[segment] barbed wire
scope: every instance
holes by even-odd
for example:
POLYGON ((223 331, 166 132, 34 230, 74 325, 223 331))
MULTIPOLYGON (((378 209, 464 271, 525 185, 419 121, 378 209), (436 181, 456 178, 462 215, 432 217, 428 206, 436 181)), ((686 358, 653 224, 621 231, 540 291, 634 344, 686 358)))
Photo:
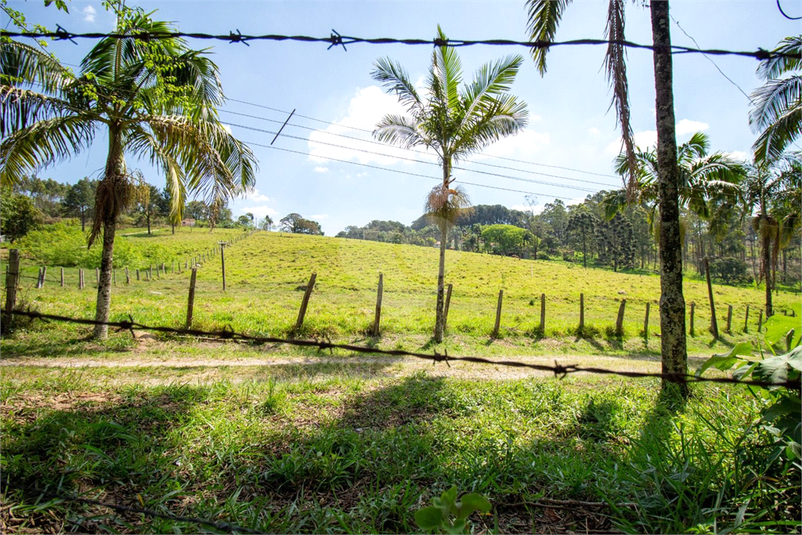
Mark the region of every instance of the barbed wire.
POLYGON ((48 32, 12 32, 4 30, 0 31, 0 37, 23 38, 48 38, 56 40, 93 39, 131 39, 147 41, 180 38, 226 41, 230 43, 241 43, 247 45, 251 41, 269 41, 280 42, 284 41, 329 44, 328 49, 340 45, 347 51, 346 45, 360 44, 381 45, 395 44, 417 46, 434 46, 463 47, 480 45, 495 46, 512 46, 541 49, 564 46, 602 46, 616 45, 628 48, 651 50, 662 50, 669 48, 672 54, 699 53, 709 55, 730 55, 765 60, 777 57, 785 57, 795 59, 802 59, 802 54, 771 51, 761 48, 755 51, 741 51, 721 49, 704 49, 675 45, 670 46, 641 44, 626 40, 592 39, 588 38, 563 41, 523 41, 504 39, 470 40, 459 39, 375 38, 367 38, 341 35, 333 30, 329 37, 318 37, 303 35, 282 35, 278 34, 250 35, 230 31, 228 35, 191 32, 140 32, 132 34, 89 32, 91 33, 73 33, 57 25, 57 30, 48 32))
POLYGON ((100 506, 123 513, 143 514, 151 517, 155 517, 178 522, 184 522, 208 526, 222 532, 258 534, 264 532, 240 526, 229 522, 216 522, 202 518, 164 513, 151 509, 134 507, 110 503, 88 498, 43 490, 36 488, 30 489, 23 487, 9 484, 4 480, 3 489, 17 490, 24 492, 32 492, 38 494, 42 497, 76 503, 100 506))
POLYGON ((657 378, 677 383, 705 383, 736 384, 766 388, 779 386, 796 389, 800 389, 800 379, 780 382, 745 380, 727 377, 705 377, 683 373, 664 373, 624 371, 595 367, 587 367, 576 364, 562 365, 555 360, 555 365, 536 364, 509 360, 493 360, 481 357, 469 356, 449 356, 446 349, 442 355, 438 352, 426 353, 396 349, 388 350, 352 344, 334 343, 327 340, 318 340, 288 339, 275 337, 255 336, 237 332, 229 327, 220 331, 212 331, 196 329, 182 329, 164 326, 150 326, 136 322, 131 315, 127 321, 100 321, 31 311, 13 310, 9 312, 0 309, 0 316, 8 314, 30 318, 31 320, 56 321, 94 326, 103 325, 117 329, 121 332, 128 331, 135 337, 134 330, 140 330, 179 335, 227 340, 256 344, 274 343, 311 348, 316 348, 320 351, 338 349, 357 353, 393 356, 406 356, 427 360, 431 360, 433 364, 443 362, 450 367, 450 362, 464 362, 529 369, 553 373, 557 377, 561 379, 570 374, 583 372, 592 374, 613 375, 631 378, 657 378))

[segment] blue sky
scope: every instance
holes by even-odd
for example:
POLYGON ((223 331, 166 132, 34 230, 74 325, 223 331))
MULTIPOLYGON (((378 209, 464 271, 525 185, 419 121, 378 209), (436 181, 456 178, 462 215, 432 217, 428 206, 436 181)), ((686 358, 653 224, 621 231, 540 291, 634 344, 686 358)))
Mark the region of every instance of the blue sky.
MULTIPOLYGON (((421 215, 424 198, 440 173, 429 157, 344 137, 372 140, 370 131, 382 115, 400 110, 394 97, 384 93, 370 75, 375 59, 386 55, 402 63, 415 81, 424 77, 430 61, 431 46, 349 45, 347 51, 322 44, 279 42, 253 42, 249 45, 189 40, 194 48, 210 47, 229 100, 219 116, 241 140, 251 143, 261 165, 254 193, 230 203, 235 215, 247 212, 277 220, 293 211, 319 221, 328 236, 350 225, 363 225, 373 219, 392 219, 408 224, 421 215), (275 130, 293 108, 297 112, 271 150, 268 146, 274 135, 252 129, 275 130)), ((608 111, 610 94, 601 69, 604 47, 562 47, 549 52, 548 73, 542 78, 523 48, 477 46, 459 49, 467 80, 481 64, 509 54, 525 54, 525 63, 511 91, 528 103, 531 119, 526 132, 500 142, 464 163, 465 170, 455 171, 456 179, 477 185, 464 185, 474 204, 499 204, 520 208, 536 203, 535 211, 556 197, 575 203, 593 191, 620 186, 620 180, 612 176, 612 161, 621 146, 612 109, 608 111), (516 179, 477 173, 469 169, 510 176, 516 179), (586 173, 545 166, 568 167, 586 173), (486 188, 478 184, 519 191, 486 188)), ((526 14, 523 1, 260 1, 161 0, 136 3, 147 10, 158 10, 154 17, 175 22, 181 31, 223 34, 238 30, 245 34, 298 34, 327 37, 333 28, 342 35, 431 39, 439 23, 450 38, 525 40, 526 14)), ((747 159, 755 137, 748 125, 749 100, 703 55, 674 56, 675 104, 679 143, 701 129, 710 136, 713 148, 747 159)), ((799 33, 799 23, 783 18, 772 0, 733 1, 672 0, 672 43, 695 47, 679 26, 705 48, 748 50, 774 47, 783 37, 799 33)), ((11 0, 9 5, 26 13, 29 22, 62 27, 72 32, 112 31, 114 18, 96 1, 70 1, 70 15, 42 6, 41 0, 11 0)), ((644 148, 655 141, 652 57, 649 51, 629 50, 628 61, 633 126, 638 144, 644 148)), ((576 1, 567 8, 557 39, 603 38, 607 1, 597 0, 576 1)), ((38 175, 68 182, 99 174, 105 158, 106 139, 99 135, 94 146, 74 159, 41 171, 38 175)), ((755 73, 757 60, 734 57, 713 57, 719 68, 748 94, 761 84, 755 73)), ((649 11, 636 2, 627 5, 627 37, 634 42, 651 43, 649 11)), ((77 39, 77 43, 53 42, 49 48, 64 62, 78 64, 94 42, 77 39)), ((165 181, 144 163, 129 160, 129 166, 141 169, 150 183, 162 188, 165 181)))

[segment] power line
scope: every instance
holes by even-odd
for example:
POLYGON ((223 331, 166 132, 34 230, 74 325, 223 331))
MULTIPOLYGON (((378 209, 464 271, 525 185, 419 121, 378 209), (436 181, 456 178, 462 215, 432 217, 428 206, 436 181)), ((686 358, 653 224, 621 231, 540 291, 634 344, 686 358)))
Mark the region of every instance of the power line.
MULTIPOLYGON (((616 185, 595 181, 575 178, 512 167, 493 164, 483 162, 471 161, 470 163, 474 165, 480 165, 488 167, 515 171, 530 174, 555 178, 576 182, 598 185, 610 188, 617 188, 616 185)), ((387 144, 376 140, 360 138, 319 129, 293 123, 288 123, 288 126, 310 131, 357 141, 359 142, 377 145, 387 148, 387 144)), ((218 110, 225 113, 246 117, 272 123, 281 124, 283 121, 227 110, 218 110)), ((429 156, 430 154, 424 151, 400 147, 393 147, 396 149, 429 156)), ((454 167, 454 169, 473 170, 465 167, 454 167)), ((536 165, 542 165, 548 167, 554 167, 530 162, 519 161, 536 165)), ((574 171, 592 174, 599 174, 585 171, 573 170, 574 171)), ((603 176, 607 176, 614 177, 614 175, 598 175, 603 176)), ((362 131, 371 132, 363 129, 357 129, 362 131)), ((336 123, 327 123, 337 126, 336 123)), ((474 171, 480 173, 482 171, 474 171)))
MULTIPOLYGON (((361 153, 403 160, 426 165, 430 165, 440 167, 438 163, 423 161, 398 155, 393 155, 385 153, 363 149, 358 149, 343 145, 296 136, 285 134, 283 137, 298 140, 305 141, 361 153)), ((590 193, 596 193, 597 190, 566 185, 550 182, 540 181, 495 173, 470 169, 466 169, 461 167, 453 166, 452 169, 467 171, 490 176, 542 185, 557 187, 590 193)), ((227 123, 231 126, 237 127, 269 134, 276 134, 276 132, 233 123, 227 123)))
POLYGON ((778 8, 780 12, 786 19, 794 21, 801 20, 802 20, 802 16, 797 17, 793 17, 786 14, 782 7, 780 0, 776 0, 776 3, 778 8))
MULTIPOLYGON (((522 41, 503 39, 491 39, 485 40, 394 38, 366 38, 341 35, 335 31, 328 37, 317 37, 301 35, 280 35, 276 34, 252 35, 231 32, 227 35, 217 34, 182 32, 139 32, 135 34, 105 33, 94 32, 88 33, 72 33, 59 26, 56 32, 11 32, 4 30, 0 31, 0 37, 33 38, 50 38, 55 40, 96 39, 142 40, 149 41, 179 38, 226 41, 230 43, 241 43, 247 45, 251 41, 301 42, 330 44, 328 48, 341 45, 346 51, 346 45, 360 44, 383 45, 389 44, 458 47, 481 45, 496 46, 513 46, 531 49, 546 49, 563 46, 605 46, 616 45, 628 48, 651 50, 663 50, 667 46, 642 44, 625 40, 581 39, 562 41, 522 41)), ((802 59, 802 54, 794 53, 770 51, 760 48, 756 51, 739 51, 719 49, 703 49, 674 45, 669 45, 671 54, 700 53, 714 55, 730 55, 765 60, 777 57, 785 57, 795 59, 802 59)))

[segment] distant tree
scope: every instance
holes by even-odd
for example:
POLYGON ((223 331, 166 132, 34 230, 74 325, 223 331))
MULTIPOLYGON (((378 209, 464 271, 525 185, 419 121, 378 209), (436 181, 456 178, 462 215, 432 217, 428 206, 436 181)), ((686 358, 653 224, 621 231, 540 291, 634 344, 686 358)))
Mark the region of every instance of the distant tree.
POLYGON ((139 188, 136 196, 137 200, 135 207, 136 212, 140 215, 139 223, 144 222, 146 226, 148 235, 152 235, 152 224, 157 216, 169 216, 169 201, 163 197, 163 192, 154 186, 145 183, 139 188), (167 206, 167 213, 162 211, 167 206))
POLYGON ((286 232, 295 233, 297 230, 297 225, 299 220, 303 219, 301 215, 297 213, 291 213, 279 220, 279 226, 282 231, 286 232))
POLYGON ((306 219, 297 213, 291 213, 280 220, 280 227, 283 231, 293 233, 317 235, 324 235, 318 222, 306 219))
POLYGON ((271 230, 272 227, 274 222, 273 221, 268 214, 260 221, 259 226, 260 229, 267 231, 271 230))
POLYGON ((523 252, 524 244, 531 241, 532 236, 530 232, 524 229, 515 226, 498 224, 484 227, 481 233, 482 240, 487 244, 493 244, 495 253, 505 255, 523 252))
POLYGON ((98 181, 85 177, 70 187, 61 202, 62 210, 63 214, 69 216, 79 216, 81 221, 82 232, 85 232, 85 224, 88 216, 90 216, 95 203, 95 193, 98 181))
POLYGON ((598 220, 592 213, 585 209, 581 209, 575 211, 570 214, 566 227, 566 232, 578 242, 581 246, 583 254, 583 267, 587 268, 588 246, 588 241, 592 239, 598 220))
POLYGON ((616 272, 621 266, 630 269, 634 267, 635 252, 634 239, 634 233, 632 225, 624 216, 618 212, 611 221, 601 220, 596 227, 596 239, 601 251, 599 257, 599 261, 613 266, 616 272))
POLYGON ((31 198, 27 196, 15 193, 4 187, 0 195, 0 232, 12 243, 18 239, 26 235, 28 232, 37 228, 43 223, 44 217, 42 213, 36 208, 31 198))
POLYGON ((254 226, 254 217, 252 213, 247 213, 238 217, 237 222, 238 225, 248 228, 254 226))
POLYGON ((197 221, 203 221, 207 220, 208 216, 208 210, 205 204, 200 201, 194 200, 187 203, 186 208, 185 215, 190 218, 194 219, 197 221))

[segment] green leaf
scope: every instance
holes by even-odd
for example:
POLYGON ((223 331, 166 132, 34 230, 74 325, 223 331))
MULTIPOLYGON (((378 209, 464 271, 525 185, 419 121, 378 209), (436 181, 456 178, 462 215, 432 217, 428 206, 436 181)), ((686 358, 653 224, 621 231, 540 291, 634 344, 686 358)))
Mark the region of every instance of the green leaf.
POLYGON ((700 376, 707 368, 714 367, 723 371, 731 369, 733 367, 739 367, 744 365, 747 361, 738 356, 751 356, 752 352, 752 345, 748 342, 743 342, 735 345, 728 353, 719 355, 714 355, 704 362, 701 367, 697 369, 696 376, 700 376))
POLYGON ((443 529, 446 533, 456 535, 461 534, 465 532, 466 523, 464 519, 460 519, 454 522, 453 526, 444 526, 443 529))
POLYGON ((443 519, 443 512, 442 508, 430 506, 421 509, 415 512, 415 520, 419 527, 424 530, 433 530, 439 527, 443 519))
POLYGON ((786 339, 786 351, 799 345, 802 338, 802 315, 797 315, 796 317, 792 317, 775 314, 767 320, 765 324, 766 330, 764 336, 766 342, 773 346, 782 340, 786 339))
POLYGON ((798 378, 802 369, 802 345, 788 353, 767 358, 757 363, 752 373, 753 377, 758 380, 762 380, 779 383, 798 378))
POLYGON ((449 490, 442 492, 441 499, 444 505, 450 509, 454 509, 456 504, 457 492, 457 486, 452 486, 449 490))
POLYGON ((475 511, 479 511, 484 513, 488 513, 492 507, 489 501, 483 496, 477 493, 472 493, 462 496, 460 510, 458 518, 466 518, 475 511))

